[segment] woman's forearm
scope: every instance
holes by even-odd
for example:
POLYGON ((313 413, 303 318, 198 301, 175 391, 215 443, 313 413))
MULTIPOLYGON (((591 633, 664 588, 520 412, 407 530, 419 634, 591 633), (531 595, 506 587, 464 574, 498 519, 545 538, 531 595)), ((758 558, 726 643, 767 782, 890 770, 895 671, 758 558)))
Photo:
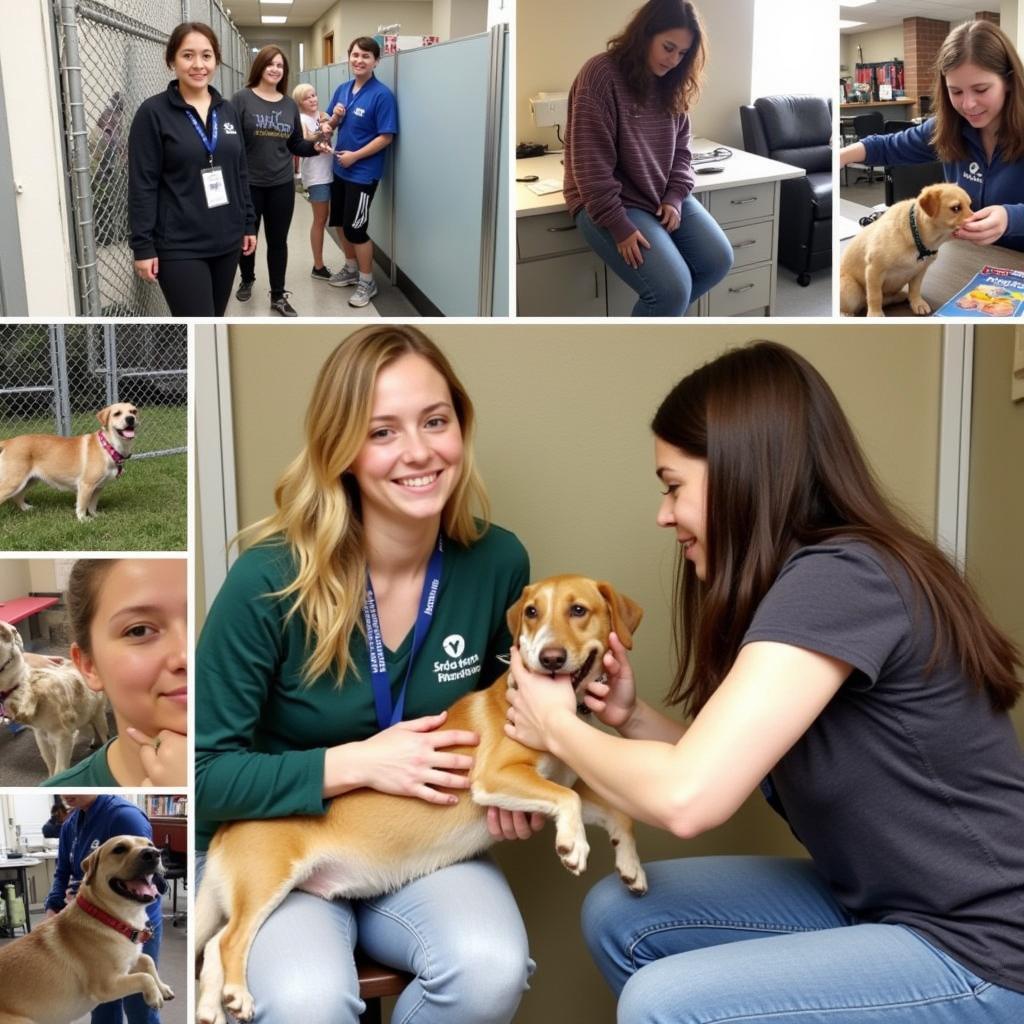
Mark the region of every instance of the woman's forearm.
POLYGON ((666 716, 643 700, 637 700, 633 713, 618 731, 626 738, 657 741, 674 744, 680 739, 685 731, 685 726, 680 722, 666 716))
POLYGON ((866 161, 866 148, 862 142, 856 142, 840 149, 839 154, 840 167, 844 167, 850 163, 855 162, 859 163, 866 161))

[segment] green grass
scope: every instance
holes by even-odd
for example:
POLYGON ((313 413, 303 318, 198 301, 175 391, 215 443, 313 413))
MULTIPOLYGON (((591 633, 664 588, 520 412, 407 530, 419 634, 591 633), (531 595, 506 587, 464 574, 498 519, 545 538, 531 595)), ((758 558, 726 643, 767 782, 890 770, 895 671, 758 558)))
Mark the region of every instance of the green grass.
POLYGON ((23 513, 11 500, 0 505, 0 551, 158 551, 185 550, 187 543, 187 457, 183 454, 129 460, 121 477, 107 483, 100 493, 96 518, 80 524, 75 515, 75 495, 71 492, 60 492, 38 482, 30 486, 24 496, 34 509, 23 513))

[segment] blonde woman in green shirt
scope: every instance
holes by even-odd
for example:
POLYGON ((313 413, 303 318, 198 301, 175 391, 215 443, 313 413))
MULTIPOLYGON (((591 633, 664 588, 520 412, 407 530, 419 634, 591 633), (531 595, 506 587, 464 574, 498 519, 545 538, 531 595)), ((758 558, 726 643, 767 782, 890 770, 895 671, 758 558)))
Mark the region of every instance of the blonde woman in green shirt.
MULTIPOLYGON (((444 728, 445 708, 465 692, 491 683, 504 669, 498 658, 511 644, 504 615, 528 580, 528 556, 514 535, 487 522, 488 502, 472 456, 474 413, 471 401, 442 352, 414 327, 388 326, 358 330, 339 345, 321 369, 307 412, 304 447, 285 471, 275 491, 277 511, 241 534, 248 548, 234 564, 208 615, 197 650, 197 846, 203 851, 219 821, 324 813, 328 800, 364 786, 445 806, 454 803, 472 759, 447 748, 476 743, 475 734, 444 728)), ((294 891, 260 929, 249 959, 248 983, 256 1002, 256 1021, 353 1022, 362 1010, 352 951, 357 943, 372 956, 415 975, 396 1006, 396 1021, 451 1022, 454 1006, 461 1024, 511 1021, 531 970, 523 924, 507 884, 493 863, 484 858, 446 868, 377 900, 332 902, 294 891), (302 936, 302 957, 290 957, 296 936, 302 936)), ((251 867, 258 885, 258 852, 251 867)))

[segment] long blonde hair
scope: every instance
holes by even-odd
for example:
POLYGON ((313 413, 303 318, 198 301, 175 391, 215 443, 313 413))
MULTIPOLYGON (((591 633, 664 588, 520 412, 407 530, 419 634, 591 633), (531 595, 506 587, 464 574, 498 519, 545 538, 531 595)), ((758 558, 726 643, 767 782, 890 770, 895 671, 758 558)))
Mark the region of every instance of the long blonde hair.
POLYGON ((277 511, 238 533, 236 541, 250 546, 272 538, 291 547, 298 571, 289 584, 269 597, 291 600, 285 622, 298 613, 304 622, 308 657, 303 671, 308 683, 335 666, 339 686, 352 665, 349 649, 352 629, 364 630, 361 613, 365 598, 366 557, 358 487, 348 472, 367 439, 377 377, 380 371, 407 353, 423 357, 447 380, 464 445, 461 473, 441 516, 444 535, 464 546, 475 542, 488 527, 489 505, 483 483, 475 467, 472 444, 476 418, 471 400, 442 351, 415 327, 399 325, 372 326, 354 332, 338 345, 321 368, 311 396, 304 427, 305 445, 280 477, 274 494, 277 511))

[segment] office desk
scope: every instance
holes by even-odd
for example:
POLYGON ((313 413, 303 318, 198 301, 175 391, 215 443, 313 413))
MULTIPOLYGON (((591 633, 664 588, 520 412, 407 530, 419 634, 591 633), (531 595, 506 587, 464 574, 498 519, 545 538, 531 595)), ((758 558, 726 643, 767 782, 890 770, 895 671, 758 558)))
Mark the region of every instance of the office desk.
POLYGON ((9 880, 6 876, 13 871, 15 877, 17 894, 21 896, 25 908, 26 930, 31 932, 31 916, 27 882, 27 868, 40 865, 41 860, 29 857, 12 858, 0 858, 0 887, 4 880, 9 880))
POLYGON ((154 845, 161 849, 165 849, 183 856, 187 854, 187 818, 183 816, 151 816, 149 820, 152 828, 154 845))
MULTIPOLYGON (((771 316, 775 300, 780 180, 805 176, 804 169, 733 149, 733 157, 714 164, 723 168, 722 174, 696 175, 694 194, 720 224, 734 246, 735 263, 729 275, 691 308, 689 316, 734 316, 757 310, 771 316)), ((517 311, 520 316, 629 316, 637 297, 588 247, 569 216, 562 191, 538 197, 524 183, 516 181, 517 240, 517 311)), ((516 179, 530 175, 563 181, 562 154, 549 154, 541 157, 516 160, 516 179)), ((694 152, 715 148, 718 144, 706 139, 694 139, 694 152)))
MULTIPOLYGON (((1024 271, 1024 252, 995 245, 978 246, 964 240, 954 239, 940 247, 936 260, 927 270, 922 287, 922 295, 934 311, 959 291, 985 265, 1024 271)), ((840 216, 854 220, 871 212, 870 208, 840 199, 840 216)), ((915 317, 907 300, 884 307, 886 317, 915 317)), ((1016 320, 998 320, 993 317, 991 322, 1017 323, 1016 320)), ((984 323, 990 321, 971 318, 971 323, 984 323)), ((840 243, 840 253, 846 247, 848 239, 840 243)))

